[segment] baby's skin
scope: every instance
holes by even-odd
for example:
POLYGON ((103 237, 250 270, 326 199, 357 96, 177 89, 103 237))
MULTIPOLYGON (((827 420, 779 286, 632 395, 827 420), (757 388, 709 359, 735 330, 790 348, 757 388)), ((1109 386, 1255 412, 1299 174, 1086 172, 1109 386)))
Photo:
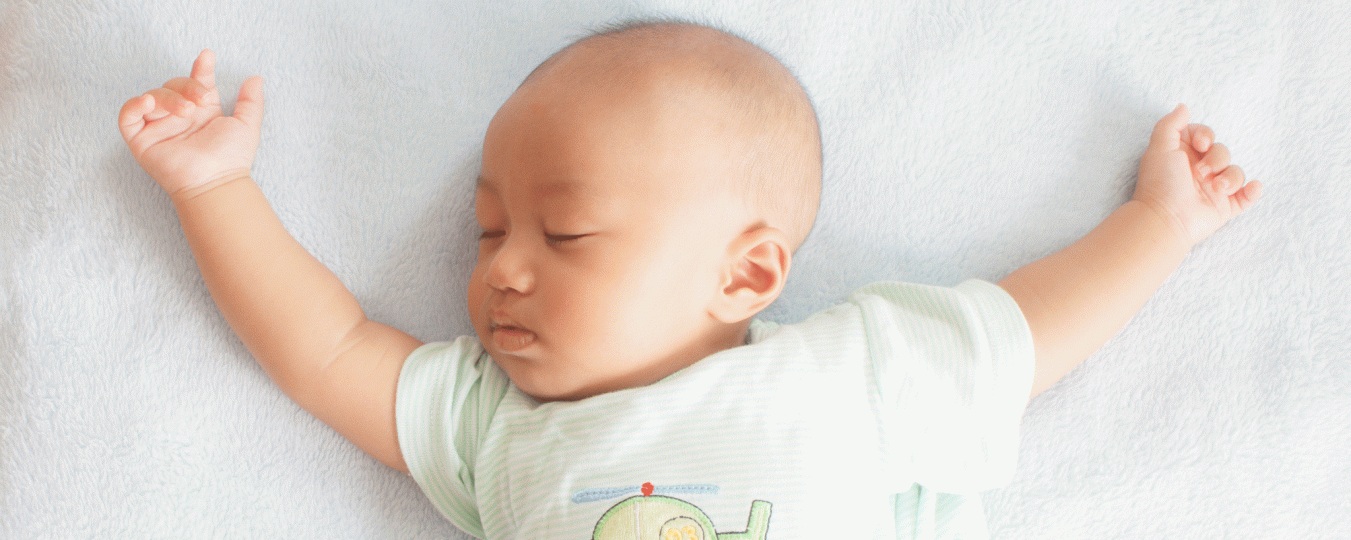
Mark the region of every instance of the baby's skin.
MULTIPOLYGON (((478 263, 470 284, 471 314, 479 339, 520 389, 539 400, 572 400, 654 382, 712 353, 741 343, 748 320, 777 297, 787 276, 793 245, 781 228, 743 215, 722 226, 711 216, 737 215, 721 197, 676 197, 682 193, 616 180, 621 175, 661 178, 654 159, 622 161, 602 150, 634 142, 620 130, 598 129, 586 141, 558 139, 558 134, 597 127, 597 115, 572 115, 536 122, 520 114, 522 107, 541 107, 567 96, 566 81, 546 78, 523 86, 494 118, 484 145, 485 172, 477 187, 476 211, 483 231, 478 263), (632 332, 661 332, 644 324, 611 325, 588 310, 589 302, 612 302, 604 296, 637 284, 669 281, 672 272, 692 278, 676 295, 645 297, 624 306, 631 322, 666 321, 676 309, 686 318, 668 324, 694 336, 674 335, 660 353, 619 363, 586 363, 584 353, 595 334, 624 343, 632 332), (589 174, 560 191, 536 182, 560 163, 578 164, 589 174), (671 260, 677 252, 694 258, 698 268, 648 267, 643 260, 671 260), (549 161, 516 154, 525 139, 555 154, 549 161), (635 228, 669 232, 625 242, 635 228), (587 206, 633 210, 603 216, 587 206)), ((395 433, 394 394, 402 362, 421 342, 401 331, 368 319, 350 292, 286 232, 250 175, 263 117, 263 80, 255 76, 243 82, 232 116, 223 114, 211 50, 201 52, 188 77, 179 77, 126 102, 119 115, 120 130, 135 159, 170 196, 211 295, 232 328, 284 393, 374 457, 397 470, 407 471, 395 433)), ((1248 181, 1209 127, 1190 123, 1188 109, 1180 105, 1157 122, 1141 161, 1135 194, 1091 232, 1067 248, 1017 270, 999 282, 1024 312, 1037 350, 1033 396, 1054 384, 1124 326, 1195 245, 1259 199, 1262 184, 1248 181)), ((671 148, 637 145, 632 152, 663 152, 671 148)), ((678 124, 651 127, 680 135, 678 124)))

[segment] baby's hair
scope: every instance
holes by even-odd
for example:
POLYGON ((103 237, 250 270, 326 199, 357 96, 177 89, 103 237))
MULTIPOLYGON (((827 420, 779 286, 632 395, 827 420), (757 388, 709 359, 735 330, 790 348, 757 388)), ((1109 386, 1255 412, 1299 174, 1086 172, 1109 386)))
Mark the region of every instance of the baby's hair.
POLYGON ((778 59, 746 39, 710 25, 672 18, 643 18, 613 22, 596 29, 550 56, 526 77, 521 86, 547 74, 574 80, 622 80, 627 73, 647 65, 668 61, 684 62, 691 88, 697 86, 723 101, 735 121, 741 161, 734 165, 736 185, 728 186, 752 211, 763 216, 766 224, 784 230, 795 249, 805 240, 814 222, 820 197, 822 153, 818 120, 810 98, 794 74, 778 59), (600 53, 606 62, 589 62, 584 69, 568 69, 564 74, 552 69, 578 49, 600 53))

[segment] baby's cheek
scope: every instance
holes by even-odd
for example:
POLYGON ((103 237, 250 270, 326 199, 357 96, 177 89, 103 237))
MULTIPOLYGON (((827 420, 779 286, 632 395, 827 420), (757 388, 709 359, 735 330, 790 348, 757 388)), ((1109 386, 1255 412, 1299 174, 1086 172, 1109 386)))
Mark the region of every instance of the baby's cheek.
POLYGON ((577 288, 576 293, 549 303, 546 319, 553 328, 555 338, 560 340, 576 355, 590 358, 624 351, 626 346, 627 332, 626 324, 633 317, 623 299, 607 295, 597 289, 577 288))
POLYGON ((476 270, 471 276, 469 285, 467 286, 466 303, 470 317, 476 331, 480 334, 480 339, 487 325, 486 320, 487 315, 484 305, 489 292, 480 279, 480 273, 476 270))
POLYGON ((554 331, 557 336, 574 343, 586 343, 596 332, 596 325, 605 323, 607 313, 603 308, 604 300, 594 297, 594 292, 585 286, 578 285, 565 288, 565 294, 537 294, 537 308, 545 321, 554 331))

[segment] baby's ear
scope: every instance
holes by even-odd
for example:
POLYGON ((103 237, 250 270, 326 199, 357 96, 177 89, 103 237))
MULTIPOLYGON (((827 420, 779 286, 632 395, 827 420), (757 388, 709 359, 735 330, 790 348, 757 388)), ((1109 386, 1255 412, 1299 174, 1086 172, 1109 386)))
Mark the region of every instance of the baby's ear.
POLYGON ((727 262, 722 271, 718 293, 709 313, 723 323, 731 324, 745 321, 758 313, 774 301, 783 289, 791 264, 791 252, 787 236, 778 229, 766 226, 759 226, 737 236, 729 247, 727 262))

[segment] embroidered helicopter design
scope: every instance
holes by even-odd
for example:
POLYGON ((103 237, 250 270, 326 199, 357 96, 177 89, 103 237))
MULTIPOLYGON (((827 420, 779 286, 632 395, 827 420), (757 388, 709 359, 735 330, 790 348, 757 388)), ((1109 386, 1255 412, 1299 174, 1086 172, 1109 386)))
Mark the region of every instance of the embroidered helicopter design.
POLYGON ((708 515, 694 504, 665 494, 695 493, 700 494, 717 494, 718 486, 702 485, 655 486, 649 482, 638 486, 581 490, 570 498, 575 503, 596 502, 629 494, 636 490, 641 494, 627 497, 614 505, 600 517, 593 532, 592 540, 764 540, 771 515, 771 503, 759 499, 752 502, 745 531, 717 533, 708 515))

